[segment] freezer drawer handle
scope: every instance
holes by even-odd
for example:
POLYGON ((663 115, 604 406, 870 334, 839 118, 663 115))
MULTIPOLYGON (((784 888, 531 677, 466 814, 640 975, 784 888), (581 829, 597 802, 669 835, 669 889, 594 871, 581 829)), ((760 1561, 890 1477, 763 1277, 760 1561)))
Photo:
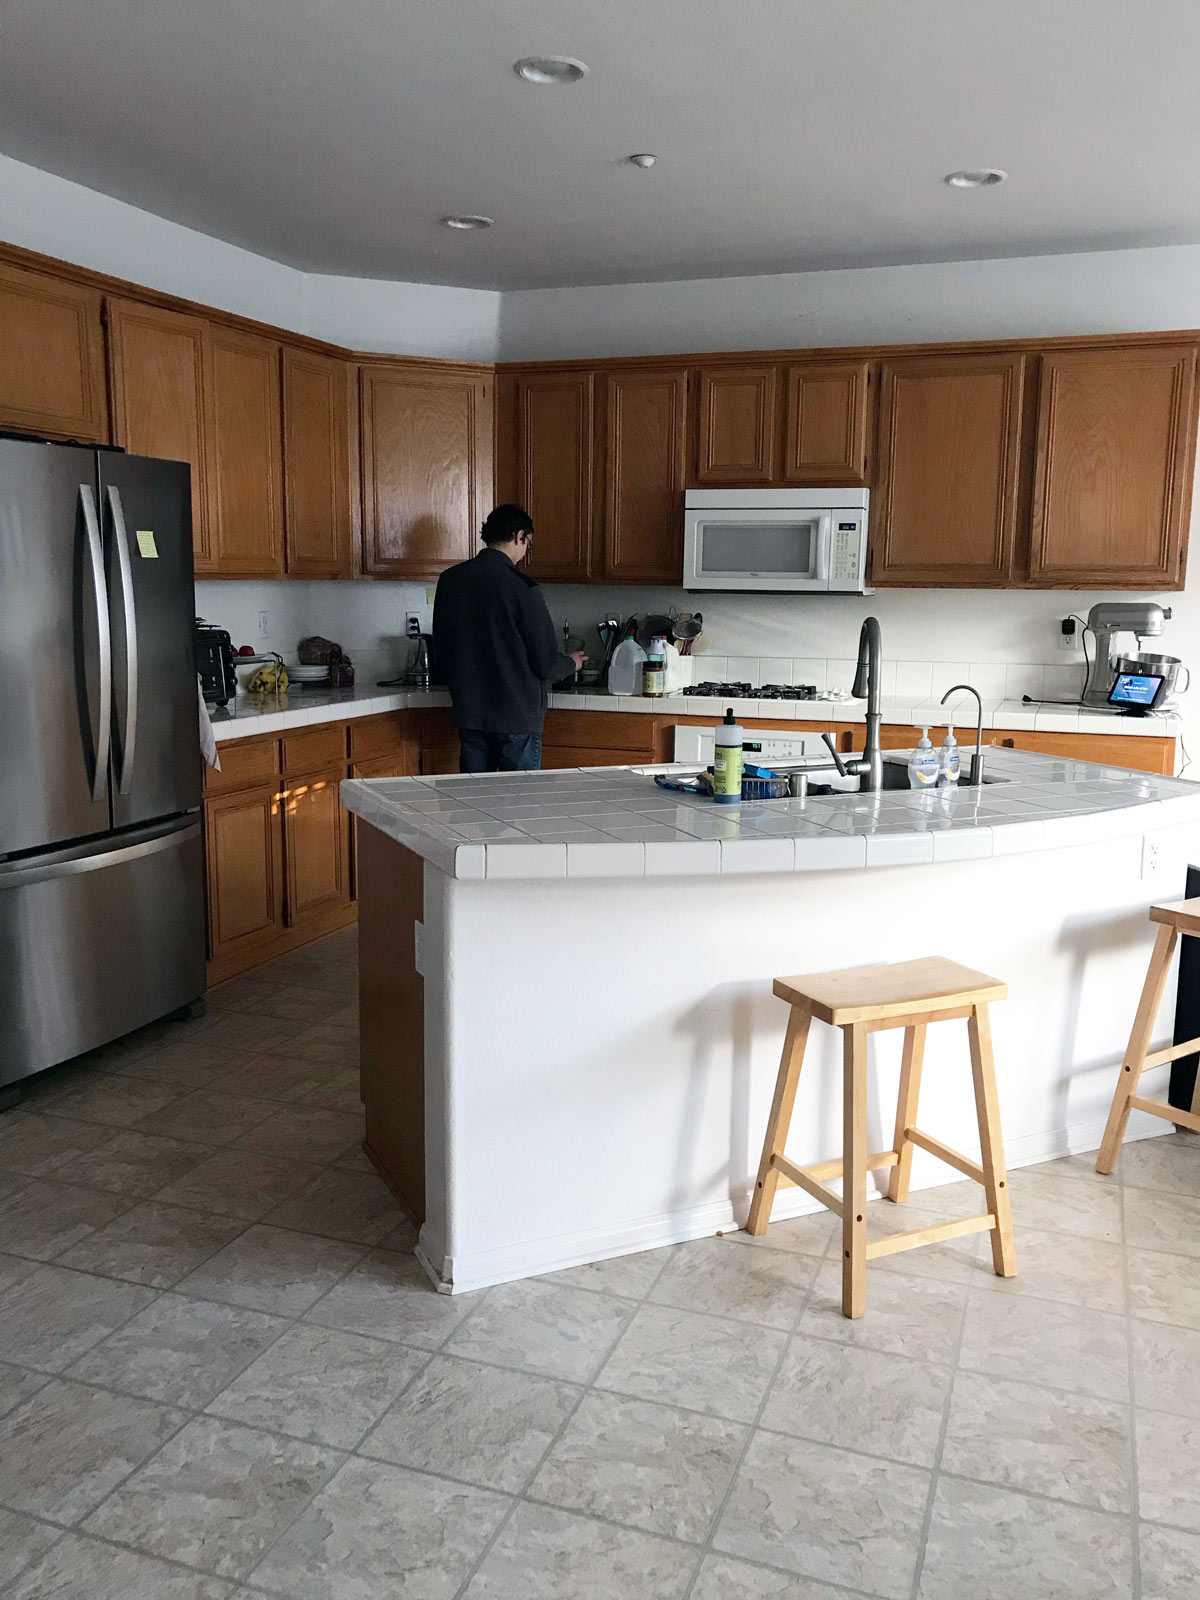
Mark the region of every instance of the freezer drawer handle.
POLYGON ((176 848, 182 843, 198 838, 200 831, 199 821, 181 827, 173 823, 168 830, 123 847, 97 849, 94 843, 58 852, 51 858, 28 864, 17 862, 0 865, 0 891, 24 887, 34 883, 64 878, 116 866, 176 848))
POLYGON ((130 554, 123 508, 118 489, 110 484, 107 489, 121 583, 125 652, 125 709, 118 786, 118 792, 123 796, 130 792, 136 743, 138 694, 138 653, 137 624, 130 554))
POLYGON ((80 483, 79 490, 87 536, 92 573, 98 643, 99 679, 99 701, 92 794, 93 801, 101 801, 105 796, 111 741, 111 707, 112 681, 110 624, 100 527, 95 498, 91 486, 80 483))

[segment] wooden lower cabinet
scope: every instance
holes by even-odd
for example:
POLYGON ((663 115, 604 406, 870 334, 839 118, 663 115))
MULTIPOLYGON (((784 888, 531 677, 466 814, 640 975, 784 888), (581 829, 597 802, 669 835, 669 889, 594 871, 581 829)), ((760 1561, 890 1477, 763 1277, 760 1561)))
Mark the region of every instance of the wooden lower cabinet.
MULTIPOLYGON (((983 736, 985 746, 1028 751, 1167 775, 1174 773, 1176 753, 1174 738, 1091 733, 1053 733, 1030 730, 984 729, 983 736)), ((881 727, 881 744, 884 749, 906 749, 915 746, 920 737, 919 727, 886 724, 881 727)), ((964 724, 956 724, 956 736, 961 747, 974 744, 974 731, 964 724)), ((930 738, 936 749, 946 737, 946 726, 929 728, 930 738)), ((968 762, 964 759, 964 777, 968 762)), ((861 727, 857 743, 862 740, 861 727)))
POLYGON ((351 895, 350 850, 350 815, 339 803, 339 785, 346 773, 344 762, 337 767, 288 779, 284 797, 284 836, 287 890, 286 921, 292 927, 317 914, 347 908, 351 895))
POLYGON ((268 958, 284 930, 283 834, 280 823, 281 797, 277 781, 269 781, 244 790, 205 798, 204 809, 210 981, 216 981, 268 958))

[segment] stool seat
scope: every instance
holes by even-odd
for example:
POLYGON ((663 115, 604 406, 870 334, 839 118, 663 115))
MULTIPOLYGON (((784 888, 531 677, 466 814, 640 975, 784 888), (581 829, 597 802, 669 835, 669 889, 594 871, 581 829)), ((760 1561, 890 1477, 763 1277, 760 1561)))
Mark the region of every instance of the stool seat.
MULTIPOLYGON (((942 957, 931 957, 890 964, 882 964, 774 979, 773 993, 790 1004, 807 1006, 816 1018, 834 1026, 895 1018, 918 1009, 930 1020, 941 1011, 955 1010, 1006 998, 1007 986, 1001 981, 942 957)), ((1192 902, 1200 923, 1200 900, 1192 902)))
POLYGON ((1200 934, 1200 896, 1191 899, 1152 905, 1149 914, 1151 921, 1172 927, 1179 931, 1194 935, 1200 934))

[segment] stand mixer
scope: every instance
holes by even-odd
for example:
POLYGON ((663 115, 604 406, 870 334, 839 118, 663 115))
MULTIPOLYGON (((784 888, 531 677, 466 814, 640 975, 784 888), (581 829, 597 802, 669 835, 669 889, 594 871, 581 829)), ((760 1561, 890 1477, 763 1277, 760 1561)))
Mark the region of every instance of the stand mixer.
MULTIPOLYGON (((1118 634, 1134 634, 1140 648, 1143 640, 1161 636, 1173 612, 1154 603, 1104 602, 1092 606, 1088 614, 1087 627, 1093 636, 1094 647, 1081 700, 1083 705, 1109 708, 1108 698, 1118 671, 1163 672, 1162 666, 1151 666, 1148 661, 1138 666, 1136 657, 1122 657, 1113 650, 1112 640, 1118 634)), ((1174 662, 1174 671, 1167 686, 1168 695, 1172 692, 1179 663, 1174 662)), ((1152 657, 1155 662, 1171 662, 1174 658, 1152 657)))

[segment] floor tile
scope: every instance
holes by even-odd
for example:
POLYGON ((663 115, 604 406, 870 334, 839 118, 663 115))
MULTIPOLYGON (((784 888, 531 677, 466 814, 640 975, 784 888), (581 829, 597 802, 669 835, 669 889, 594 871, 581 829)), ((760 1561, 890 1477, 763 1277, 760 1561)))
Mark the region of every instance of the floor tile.
POLYGON ((638 1311, 595 1381, 599 1388, 705 1412, 734 1421, 751 1422, 755 1418, 786 1342, 786 1335, 775 1329, 760 1329, 749 1335, 744 1325, 676 1309, 646 1305, 638 1311))
POLYGON ((939 1479, 919 1591, 920 1600, 1050 1600, 1128 1600, 1133 1591, 1130 1519, 944 1476, 939 1479))
POLYGON ((235 1054, 226 1043, 215 1041, 207 1042, 201 1035, 191 1040, 161 1047, 120 1067, 122 1075, 143 1078, 172 1086, 181 1094, 205 1087, 230 1066, 235 1054))
POLYGON ((332 1070, 327 1066, 304 1059, 282 1055, 256 1054, 247 1056, 221 1073, 211 1084, 212 1090, 285 1103, 301 1100, 330 1081, 332 1070))
POLYGON ((1139 1408, 1136 1414, 1139 1506, 1140 1515, 1148 1521, 1167 1523, 1200 1533, 1200 1419, 1175 1412, 1156 1411, 1139 1408))
POLYGON ((380 1244, 407 1219, 398 1201, 382 1180, 374 1173, 354 1173, 328 1168, 266 1215, 265 1221, 272 1224, 365 1245, 380 1244))
POLYGON ((962 1367, 990 1374, 994 1377, 1033 1382, 1117 1400, 1127 1399, 1129 1378, 1127 1325, 1124 1317, 1027 1297, 1007 1297, 974 1290, 970 1299, 959 1360, 962 1367))
POLYGON ((71 1161, 70 1181, 88 1187, 102 1189, 130 1199, 148 1198, 193 1170, 212 1155, 211 1147, 199 1143, 128 1131, 108 1135, 102 1144, 71 1161))
POLYGON ((696 1555, 691 1548, 636 1530, 616 1527, 553 1508, 520 1503, 464 1592, 463 1600, 567 1600, 674 1600, 681 1600, 695 1565, 696 1555))
MULTIPOLYGON (((968 1235, 879 1258, 871 1267, 871 1272, 897 1271, 912 1277, 924 1277, 955 1282, 964 1282, 991 1269, 991 1252, 987 1234, 968 1235)), ((867 1213, 868 1233, 872 1238, 935 1225, 945 1219, 941 1212, 925 1210, 910 1203, 895 1204, 881 1201, 871 1204, 867 1213)), ((982 1215, 982 1192, 978 1191, 971 1204, 963 1209, 962 1215, 982 1215)))
POLYGON ((4 1415, 26 1400, 47 1382, 47 1374, 32 1371, 0 1361, 0 1416, 4 1415))
POLYGON ((529 1488, 530 1498, 690 1542, 702 1541, 723 1498, 746 1443, 747 1426, 646 1401, 594 1391, 586 1394, 529 1488))
POLYGON ((1200 1156, 1194 1136, 1168 1135, 1164 1137, 1143 1139, 1124 1144, 1119 1157, 1119 1175, 1124 1187, 1166 1191, 1181 1196, 1200 1197, 1200 1156))
POLYGON ((1118 1312, 1125 1310, 1124 1251, 1119 1243, 1020 1227, 1016 1231, 1017 1274, 1006 1279, 992 1272, 990 1252, 971 1279, 974 1287, 1009 1295, 1026 1295, 1099 1310, 1118 1312))
POLYGON ((168 1288, 232 1240, 243 1230, 243 1222, 199 1211, 150 1201, 134 1207, 57 1258, 60 1264, 158 1288, 168 1288))
POLYGON ((185 1419, 185 1413, 136 1397, 118 1395, 54 1377, 28 1401, 0 1421, 0 1504, 63 1523, 73 1523, 87 1514, 136 1467, 173 1435, 185 1419))
POLYGON ((814 1259, 784 1251, 747 1250, 731 1239, 706 1238, 677 1246, 649 1295, 652 1302, 790 1330, 803 1307, 818 1266, 814 1259))
POLYGON ((51 1115, 117 1127, 127 1127, 169 1105, 178 1096, 175 1087, 140 1078, 97 1074, 94 1083, 76 1089, 55 1101, 49 1109, 51 1115))
POLYGON ((237 1096, 207 1087, 177 1098, 161 1110, 140 1119, 137 1125, 140 1130, 220 1146, 229 1145, 279 1110, 277 1103, 253 1097, 237 1096))
POLYGON ((194 1418, 147 1463, 123 1483, 86 1522, 86 1532, 226 1577, 244 1577, 332 1473, 342 1457, 334 1451, 295 1440, 287 1440, 213 1418, 194 1418))
POLYGON ((112 1131, 89 1123, 74 1122, 44 1114, 13 1109, 0 1116, 0 1170, 29 1177, 44 1177, 64 1166, 73 1166, 87 1152, 112 1140, 112 1131))
POLYGON ((285 1048, 305 1024, 301 1021, 265 1016, 224 1013, 206 1021, 201 1033, 207 1043, 228 1045, 234 1052, 247 1053, 254 1051, 268 1052, 285 1048))
POLYGON ((737 1241, 756 1248, 785 1249, 819 1257, 824 1256, 840 1226, 838 1221, 825 1207, 794 1218, 771 1221, 764 1234, 754 1235, 741 1231, 729 1236, 737 1241))
MULTIPOLYGON (((0 1590, 11 1597, 14 1591, 8 1586, 50 1548, 61 1535, 60 1529, 20 1513, 0 1509, 0 1590)), ((31 1595, 37 1591, 27 1588, 25 1592, 31 1595)))
POLYGON ((335 1068, 350 1068, 359 1066, 359 1051, 357 1034, 342 1026, 324 1024, 308 1028, 291 1038, 287 1044, 287 1053, 335 1068))
POLYGON ((16 1284, 39 1270, 39 1264, 32 1260, 0 1253, 0 1296, 16 1284))
POLYGON ((154 1291, 52 1266, 41 1266, 15 1285, 0 1298, 0 1348, 6 1358, 22 1365, 49 1372, 60 1371, 154 1300, 154 1291))
POLYGON ((301 1325, 291 1328, 206 1407, 210 1414, 342 1449, 353 1449, 424 1365, 427 1356, 408 1347, 322 1327, 301 1325))
POLYGON ((347 1462, 253 1572, 253 1581, 298 1600, 343 1600, 349 1596, 420 1596, 422 1600, 452 1600, 510 1507, 509 1499, 481 1489, 451 1483, 380 1462, 353 1459, 347 1462))
POLYGON ((200 1409, 225 1388, 252 1360, 288 1327, 286 1320, 239 1307, 165 1293, 77 1360, 67 1375, 191 1409, 200 1409))
POLYGON ((233 1592, 230 1583, 172 1566, 130 1550, 122 1549, 70 1532, 10 1591, 9 1600, 109 1600, 229 1600, 233 1592))
POLYGON ((1153 1190, 1129 1187, 1123 1191, 1124 1209, 1125 1243, 1132 1250, 1147 1248, 1200 1258, 1200 1196, 1169 1194, 1153 1190))
POLYGON ((1129 1511, 1132 1501, 1132 1439, 1128 1404, 968 1372, 957 1373, 941 1464, 943 1471, 1113 1512, 1129 1511))
POLYGON ((330 1111, 308 1105, 273 1106, 273 1114, 237 1140, 238 1150, 263 1151, 280 1157, 323 1163, 333 1162, 363 1139, 363 1116, 330 1111))
POLYGON ((355 1246, 256 1223, 180 1281, 182 1293, 222 1301, 286 1317, 296 1317, 308 1309, 361 1258, 362 1250, 355 1246))
POLYGON ((432 1349, 439 1347, 481 1300, 482 1294, 451 1296, 438 1294, 414 1255, 379 1250, 371 1252, 305 1314, 305 1321, 432 1349))
POLYGON ((1139 1530, 1142 1600, 1181 1600, 1200 1585, 1200 1535, 1141 1523, 1139 1530))
POLYGON ((763 1428, 894 1459, 913 1465, 931 1467, 935 1462, 952 1369, 863 1347, 840 1345, 804 1336, 791 1341, 759 1422, 763 1428))
POLYGON ((1025 1228, 1072 1234, 1119 1243, 1121 1236, 1121 1204, 1119 1188, 1109 1185, 1097 1174, 1094 1184, 1074 1176, 1061 1176, 1021 1169, 1010 1173, 1011 1206, 1018 1239, 1025 1228))
POLYGON ((710 1554, 704 1558, 698 1578, 692 1590, 690 1600, 853 1600, 850 1591, 840 1587, 836 1589, 815 1581, 723 1556, 710 1554))
POLYGON ((1163 1252, 1137 1248, 1128 1250, 1129 1297, 1132 1314, 1139 1320, 1168 1322, 1200 1329, 1200 1260, 1163 1252))
POLYGON ((33 1181, 0 1203, 0 1236, 8 1253, 36 1260, 49 1261, 129 1208, 131 1200, 54 1180, 42 1179, 33 1181))
POLYGON ((318 1165, 280 1159, 258 1153, 249 1161, 241 1150, 214 1150, 206 1147, 207 1159, 161 1190, 156 1197, 160 1202, 188 1206, 249 1221, 259 1221, 282 1201, 309 1183, 321 1170, 318 1165))
POLYGON ((319 1106, 327 1109, 357 1114, 362 1114, 361 1072, 358 1066, 337 1069, 333 1076, 304 1096, 304 1103, 319 1106))
POLYGON ((841 1308, 841 1264, 831 1260, 822 1265, 815 1281, 812 1295, 798 1325, 797 1332, 839 1342, 859 1344, 896 1354, 905 1354, 943 1364, 951 1359, 959 1333, 966 1290, 965 1283, 920 1278, 900 1270, 889 1272, 867 1272, 867 1315, 854 1321, 844 1317, 841 1308))
POLYGON ((713 1541, 716 1550, 784 1568, 822 1581, 841 1584, 897 1600, 908 1600, 929 1488, 929 1473, 803 1440, 759 1430, 752 1441, 713 1541))
POLYGON ((1133 1366, 1135 1399, 1138 1405, 1160 1410, 1175 1411, 1200 1418, 1200 1392, 1195 1378, 1200 1369, 1200 1331, 1178 1326, 1148 1323, 1135 1319, 1132 1325, 1131 1357, 1133 1366))
POLYGON ((590 1381, 628 1322, 633 1310, 632 1302, 531 1278, 489 1289, 480 1304, 446 1344, 449 1352, 576 1382, 590 1381))
POLYGON ((639 1300, 647 1294, 667 1264, 671 1254, 670 1247, 614 1257, 606 1260, 584 1264, 544 1275, 543 1281, 564 1284, 639 1300))

